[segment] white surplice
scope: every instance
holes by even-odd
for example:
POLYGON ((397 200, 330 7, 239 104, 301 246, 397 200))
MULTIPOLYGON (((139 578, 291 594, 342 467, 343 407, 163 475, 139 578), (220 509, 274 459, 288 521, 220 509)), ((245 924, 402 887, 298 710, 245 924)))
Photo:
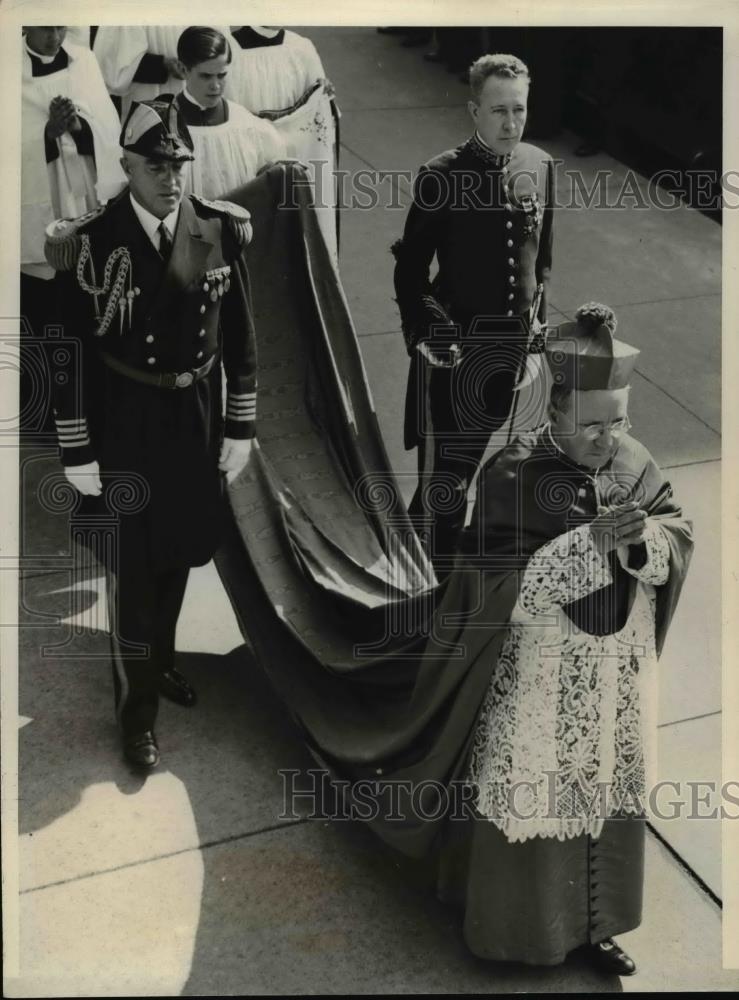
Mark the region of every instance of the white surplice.
POLYGON ((266 111, 279 111, 294 106, 318 80, 326 77, 319 55, 310 39, 286 29, 282 43, 243 49, 234 39, 230 38, 233 57, 232 66, 226 81, 225 95, 256 114, 266 111))
POLYGON ((51 270, 46 263, 43 250, 46 226, 56 219, 77 217, 105 202, 122 190, 126 182, 120 163, 119 133, 120 125, 115 108, 106 89, 97 61, 90 49, 65 41, 63 47, 69 58, 67 67, 47 75, 33 77, 31 59, 24 45, 22 56, 22 102, 21 125, 22 158, 21 199, 21 265, 26 272, 50 277, 51 270), (79 154, 73 137, 66 132, 56 141, 59 155, 47 165, 44 132, 49 116, 49 103, 58 95, 69 97, 76 106, 78 115, 89 124, 93 136, 95 158, 79 154))
POLYGON ((335 150, 336 133, 330 97, 324 84, 317 84, 298 102, 297 106, 279 114, 268 116, 285 140, 288 156, 297 159, 307 167, 312 187, 316 218, 330 254, 334 266, 338 268, 338 254, 336 224, 336 206, 335 150))
POLYGON ((615 634, 597 636, 579 630, 562 608, 612 583, 610 567, 596 549, 588 525, 581 525, 551 540, 535 552, 527 565, 507 636, 483 706, 474 741, 468 778, 479 786, 478 810, 498 827, 512 843, 537 836, 567 839, 588 833, 597 838, 606 817, 620 811, 638 813, 648 804, 646 793, 652 785, 656 760, 657 659, 655 649, 655 586, 666 583, 669 571, 669 544, 657 521, 647 521, 646 562, 640 569, 629 568, 627 556, 619 549, 619 563, 637 579, 635 597, 625 625, 615 634))
POLYGON ((218 125, 188 125, 193 142, 195 158, 191 165, 186 190, 209 199, 217 199, 252 180, 261 169, 287 156, 285 140, 279 130, 269 122, 258 117, 232 101, 228 101, 228 120, 218 125))

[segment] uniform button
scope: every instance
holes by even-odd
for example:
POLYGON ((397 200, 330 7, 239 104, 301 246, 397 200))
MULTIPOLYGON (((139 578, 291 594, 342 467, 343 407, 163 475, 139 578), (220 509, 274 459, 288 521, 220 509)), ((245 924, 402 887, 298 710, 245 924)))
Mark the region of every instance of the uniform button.
POLYGON ((147 363, 151 365, 154 364, 155 364, 156 360, 155 357, 151 357, 147 358, 147 363))
POLYGON ((205 336, 206 332, 204 328, 199 331, 198 336, 202 338, 203 337, 205 336))
POLYGON ((148 334, 145 339, 146 343, 151 343, 155 340, 154 339, 153 335, 149 334, 148 334))
POLYGON ((206 308, 205 304, 202 304, 200 307, 200 314, 204 314, 206 310, 206 308))
POLYGON ((508 300, 511 301, 514 299, 514 295, 513 293, 509 293, 508 296, 508 300))
POLYGON ((510 247, 508 248, 513 247, 513 241, 510 239, 507 240, 507 246, 510 247))
POLYGON ((515 261, 513 258, 509 258, 508 261, 509 266, 515 266, 515 261))
POLYGON ((512 229, 513 225, 513 223, 509 220, 507 221, 506 222, 506 228, 508 229, 512 229))
POLYGON ((508 310, 507 312, 507 316, 509 316, 509 317, 513 315, 513 311, 512 310, 508 310))
POLYGON ((515 284, 515 278, 512 274, 508 279, 510 284, 515 284))
POLYGON ((203 351, 199 351, 196 355, 196 358, 199 359, 203 357, 203 351))

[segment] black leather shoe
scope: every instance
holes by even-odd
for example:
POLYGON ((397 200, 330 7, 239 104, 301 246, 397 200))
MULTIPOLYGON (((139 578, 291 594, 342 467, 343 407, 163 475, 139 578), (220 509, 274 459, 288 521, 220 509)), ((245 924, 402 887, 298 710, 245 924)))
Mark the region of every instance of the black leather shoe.
POLYGON ((195 691, 183 675, 178 672, 174 667, 160 675, 159 686, 160 694, 173 702, 185 707, 193 707, 197 701, 197 696, 195 691))
POLYGON ((613 939, 607 939, 599 943, 590 946, 591 953, 598 968, 602 971, 622 976, 633 975, 636 971, 635 963, 616 943, 613 939))
POLYGON ((145 731, 124 737, 123 748, 126 759, 135 766, 147 770, 151 770, 157 766, 160 760, 160 756, 157 742, 153 732, 145 731))

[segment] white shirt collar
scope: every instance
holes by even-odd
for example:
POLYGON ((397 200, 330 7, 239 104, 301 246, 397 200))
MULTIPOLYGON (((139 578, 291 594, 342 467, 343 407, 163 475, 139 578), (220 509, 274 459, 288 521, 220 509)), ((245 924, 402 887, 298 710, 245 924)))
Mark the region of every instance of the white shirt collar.
MULTIPOLYGON (((26 37, 24 35, 24 46, 27 53, 34 58, 38 60, 43 64, 47 65, 52 63, 57 57, 58 53, 53 56, 46 56, 36 52, 29 47, 26 37)), ((64 48, 63 44, 60 48, 64 48)))
POLYGON ((211 110, 196 100, 185 86, 183 90, 183 96, 191 103, 197 107, 204 111, 211 110))
POLYGON ((146 234, 158 251, 159 247, 160 236, 158 232, 159 227, 162 221, 172 237, 174 237, 176 227, 180 208, 180 204, 167 216, 161 220, 152 214, 135 199, 132 193, 130 193, 130 198, 133 209, 146 234))

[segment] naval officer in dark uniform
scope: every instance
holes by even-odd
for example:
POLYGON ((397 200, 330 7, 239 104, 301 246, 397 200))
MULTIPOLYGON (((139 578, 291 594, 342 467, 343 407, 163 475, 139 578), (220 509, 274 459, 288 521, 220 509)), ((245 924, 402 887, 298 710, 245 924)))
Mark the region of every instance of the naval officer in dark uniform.
POLYGON ((405 447, 418 447, 418 486, 409 510, 424 535, 437 568, 442 568, 464 523, 468 489, 492 434, 504 424, 511 408, 514 387, 529 338, 546 322, 546 296, 552 263, 553 165, 548 153, 520 141, 526 121, 529 78, 527 67, 516 56, 498 54, 482 56, 471 66, 469 111, 476 130, 466 142, 433 158, 420 168, 402 239, 392 246, 396 260, 394 280, 405 340, 411 361, 406 397, 405 447), (432 280, 429 272, 435 256, 439 270, 432 280))
POLYGON ((247 211, 233 204, 182 196, 193 143, 173 101, 134 103, 121 131, 122 162, 129 184, 117 198, 79 220, 54 222, 47 232, 47 257, 57 271, 56 283, 65 336, 76 348, 54 351, 54 414, 66 476, 113 531, 98 536, 98 555, 108 569, 115 698, 126 758, 146 770, 158 764, 159 752, 154 730, 159 693, 187 706, 195 702, 195 692, 174 667, 175 630, 190 567, 208 563, 219 542, 223 479, 231 480, 248 461, 256 420, 256 355, 244 250, 252 235, 247 211), (228 387, 223 421, 222 365, 228 387))

